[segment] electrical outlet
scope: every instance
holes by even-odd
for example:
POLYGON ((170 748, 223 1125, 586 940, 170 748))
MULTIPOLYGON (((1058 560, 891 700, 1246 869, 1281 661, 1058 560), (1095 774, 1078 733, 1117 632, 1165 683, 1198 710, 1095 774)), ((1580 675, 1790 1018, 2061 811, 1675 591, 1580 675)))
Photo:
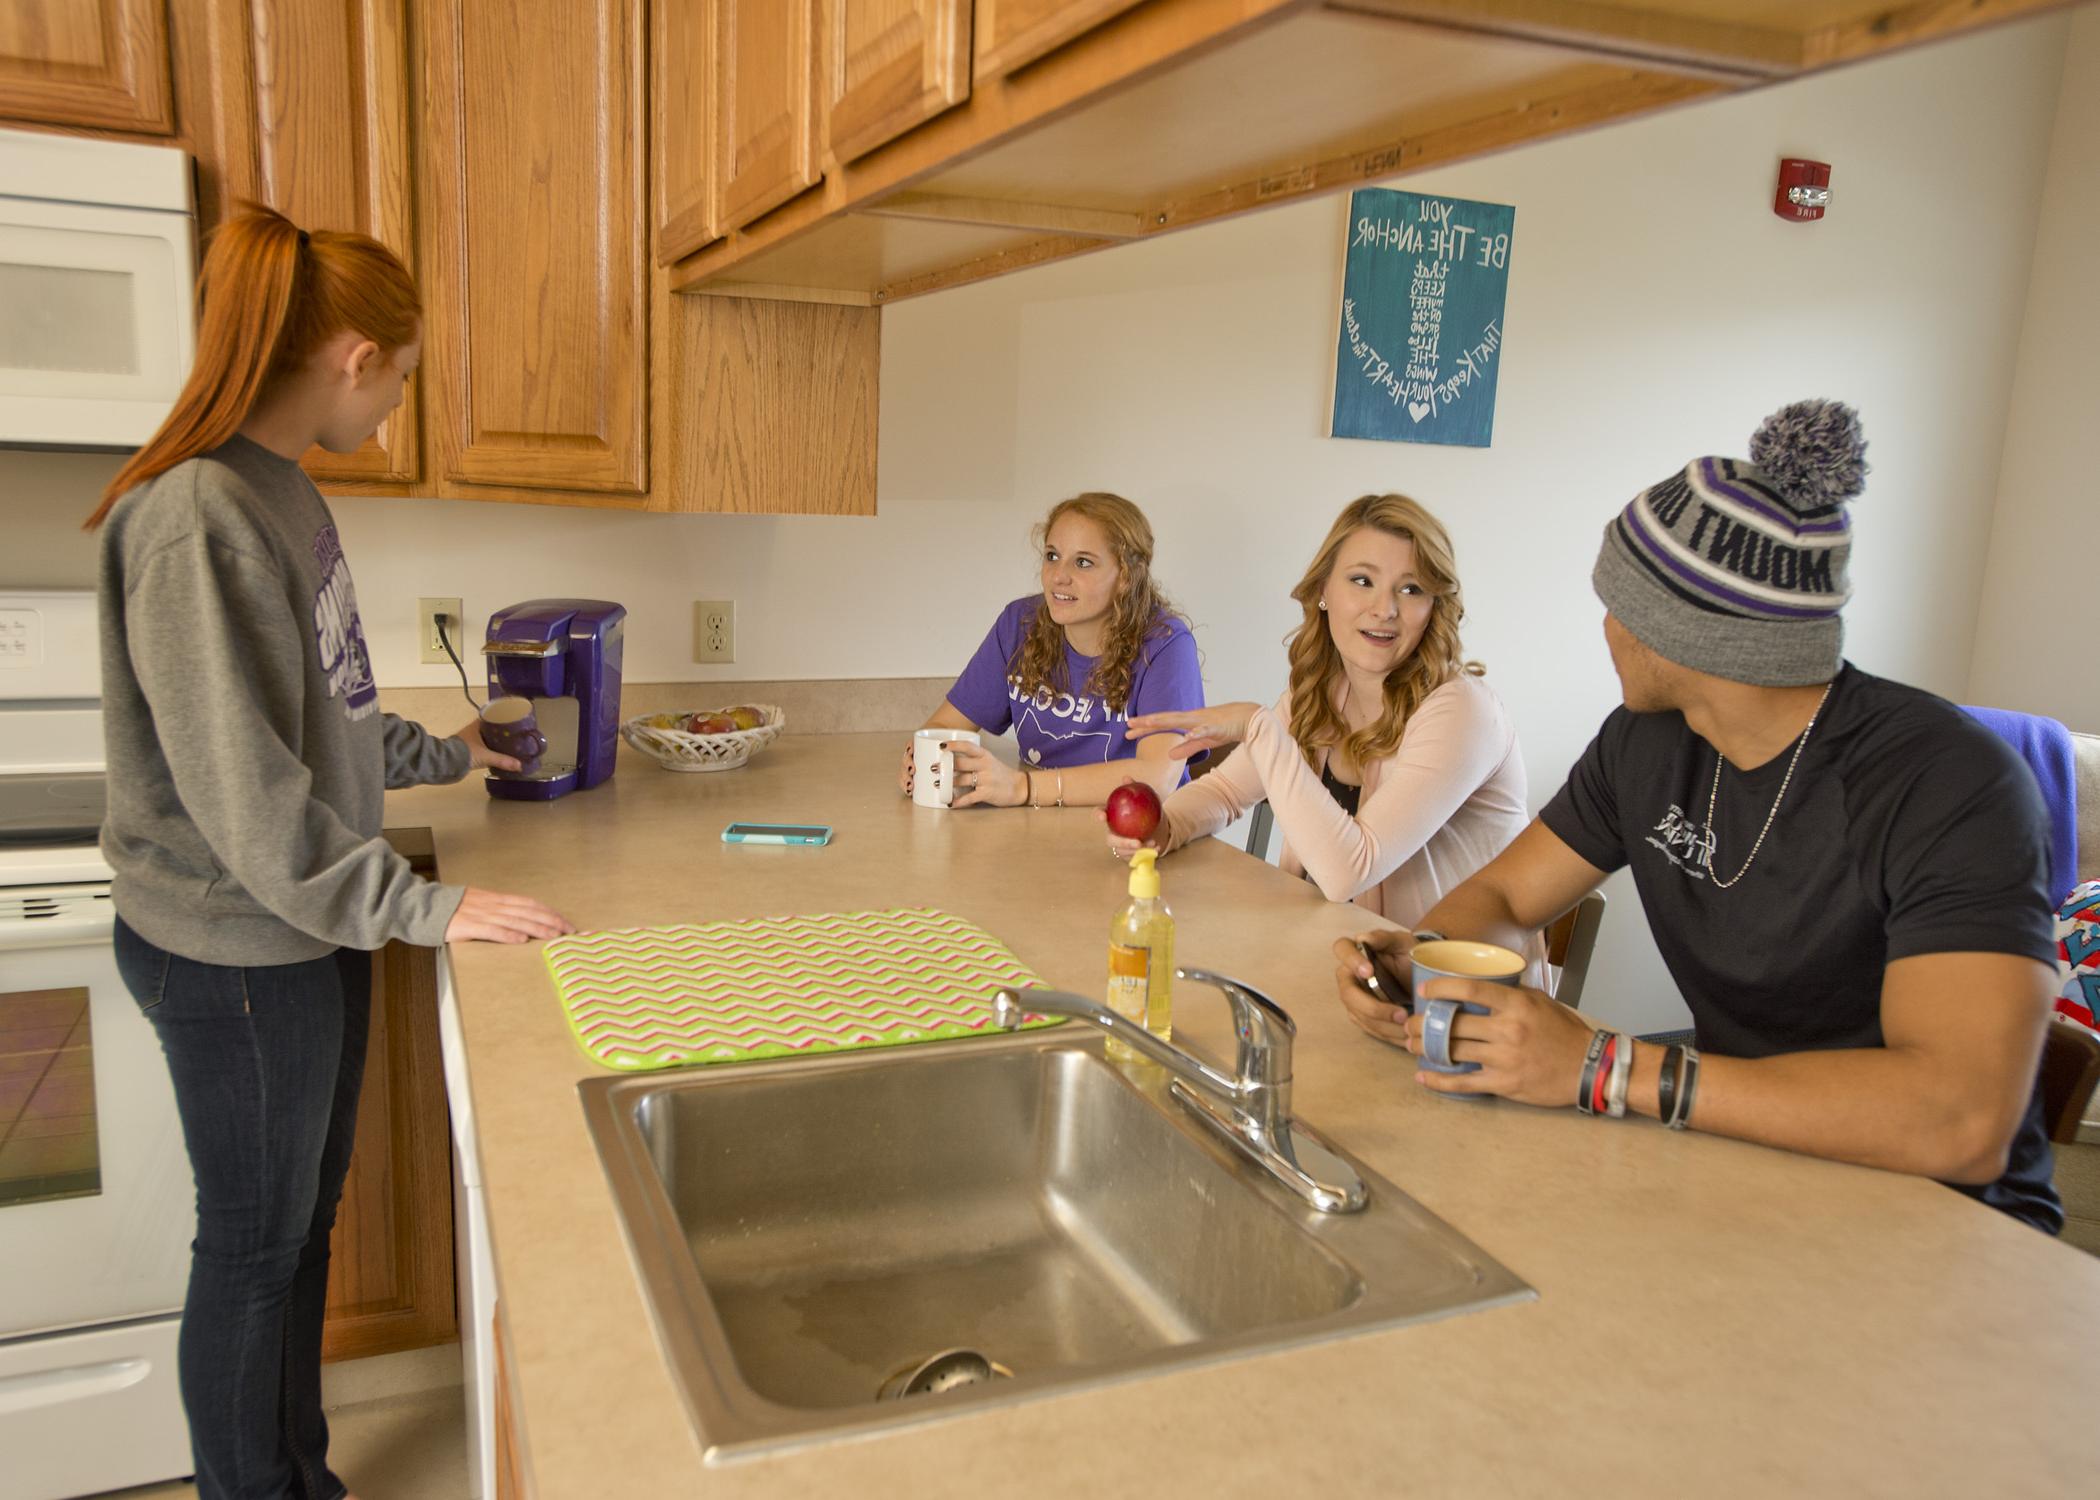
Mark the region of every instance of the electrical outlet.
POLYGON ((734 602, 725 600, 715 601, 702 600, 695 603, 694 624, 694 661, 698 663, 734 663, 734 602))
POLYGON ((417 633, 421 662, 428 664, 450 664, 452 659, 446 652, 437 630, 437 621, 443 617, 445 632, 455 653, 464 661, 466 652, 463 640, 462 600, 458 598, 418 598, 417 633))

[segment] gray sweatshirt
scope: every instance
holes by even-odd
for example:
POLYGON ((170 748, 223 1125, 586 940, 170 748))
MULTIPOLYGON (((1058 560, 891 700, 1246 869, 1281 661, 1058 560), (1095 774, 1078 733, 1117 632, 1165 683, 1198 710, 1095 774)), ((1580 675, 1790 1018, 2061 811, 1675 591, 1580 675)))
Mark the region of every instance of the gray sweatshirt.
POLYGON ((238 435, 214 452, 185 462, 125 495, 102 527, 99 577, 103 702, 109 790, 101 847, 113 870, 116 913, 150 943, 199 962, 249 967, 310 960, 340 947, 375 949, 392 939, 438 946, 464 890, 421 880, 381 837, 384 789, 460 779, 471 766, 467 746, 380 711, 350 574, 328 506, 299 466, 238 435))

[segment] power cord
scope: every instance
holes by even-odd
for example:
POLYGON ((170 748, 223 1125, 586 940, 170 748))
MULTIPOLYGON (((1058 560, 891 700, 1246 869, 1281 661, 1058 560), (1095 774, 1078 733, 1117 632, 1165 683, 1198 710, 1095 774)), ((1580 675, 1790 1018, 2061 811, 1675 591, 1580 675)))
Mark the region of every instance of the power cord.
POLYGON ((483 706, 473 698, 468 678, 460 658, 450 642, 445 626, 445 615, 439 613, 434 616, 440 644, 459 672, 463 694, 478 714, 483 706))

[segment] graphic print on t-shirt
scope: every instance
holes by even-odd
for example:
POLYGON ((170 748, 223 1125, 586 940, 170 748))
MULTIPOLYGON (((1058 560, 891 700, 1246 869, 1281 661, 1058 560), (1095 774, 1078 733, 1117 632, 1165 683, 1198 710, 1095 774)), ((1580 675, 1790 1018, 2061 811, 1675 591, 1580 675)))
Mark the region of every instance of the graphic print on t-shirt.
POLYGON ((1647 836, 1646 842, 1662 852, 1677 869, 1689 878, 1702 880, 1709 877, 1716 838, 1712 828, 1687 817, 1677 804, 1673 803, 1647 836))
MULTIPOLYGON (((1055 693, 1046 686, 1031 696, 1024 695, 1017 675, 1008 677, 1009 698, 1014 702, 1013 718, 1017 738, 1025 742, 1031 729, 1034 736, 1046 742, 1100 741, 1099 760, 1108 761, 1120 733, 1114 726, 1127 720, 1123 712, 1109 709, 1102 700, 1091 696, 1055 693), (1097 718, 1105 727, 1096 730, 1084 727, 1096 722, 1097 718)), ((1030 747, 1025 755, 1032 764, 1040 764, 1044 754, 1040 747, 1030 747)))
POLYGON ((354 585, 334 526, 324 527, 314 538, 313 551, 324 578, 312 605, 319 667, 329 684, 330 696, 342 699, 347 717, 356 722, 377 710, 376 685, 355 596, 354 585))

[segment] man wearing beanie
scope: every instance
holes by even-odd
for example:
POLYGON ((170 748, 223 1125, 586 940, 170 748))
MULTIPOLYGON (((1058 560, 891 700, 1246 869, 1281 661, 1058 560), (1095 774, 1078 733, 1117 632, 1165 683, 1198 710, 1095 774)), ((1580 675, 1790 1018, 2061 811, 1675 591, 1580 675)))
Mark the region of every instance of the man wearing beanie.
MULTIPOLYGON (((1840 655, 1852 524, 1845 504, 1864 490, 1864 440, 1852 409, 1820 400, 1785 407, 1751 438, 1749 462, 1706 456, 1640 494, 1608 525, 1593 576, 1623 697, 1553 800, 1509 849, 1427 912, 1417 932, 1364 935, 1390 965, 1425 934, 1484 940, 1516 948, 1621 867, 1630 866, 1651 931, 1695 1021, 1694 1044, 1669 1048, 1598 1030, 1541 992, 1466 980, 1434 980, 1423 994, 1487 1007, 1455 1018, 1449 1055, 1472 1072, 1418 1074, 1427 1087, 1610 1115, 1628 1113, 1820 1156, 1932 1177, 2053 1234, 2063 1225, 2035 1080, 2054 976, 2046 814, 2031 774, 2008 745, 1939 697, 1859 671, 1840 655)), ((1422 1052, 1422 1022, 1363 987, 1370 968, 1348 942, 1336 943, 1338 988, 1353 1020, 1374 1036, 1422 1052)))

